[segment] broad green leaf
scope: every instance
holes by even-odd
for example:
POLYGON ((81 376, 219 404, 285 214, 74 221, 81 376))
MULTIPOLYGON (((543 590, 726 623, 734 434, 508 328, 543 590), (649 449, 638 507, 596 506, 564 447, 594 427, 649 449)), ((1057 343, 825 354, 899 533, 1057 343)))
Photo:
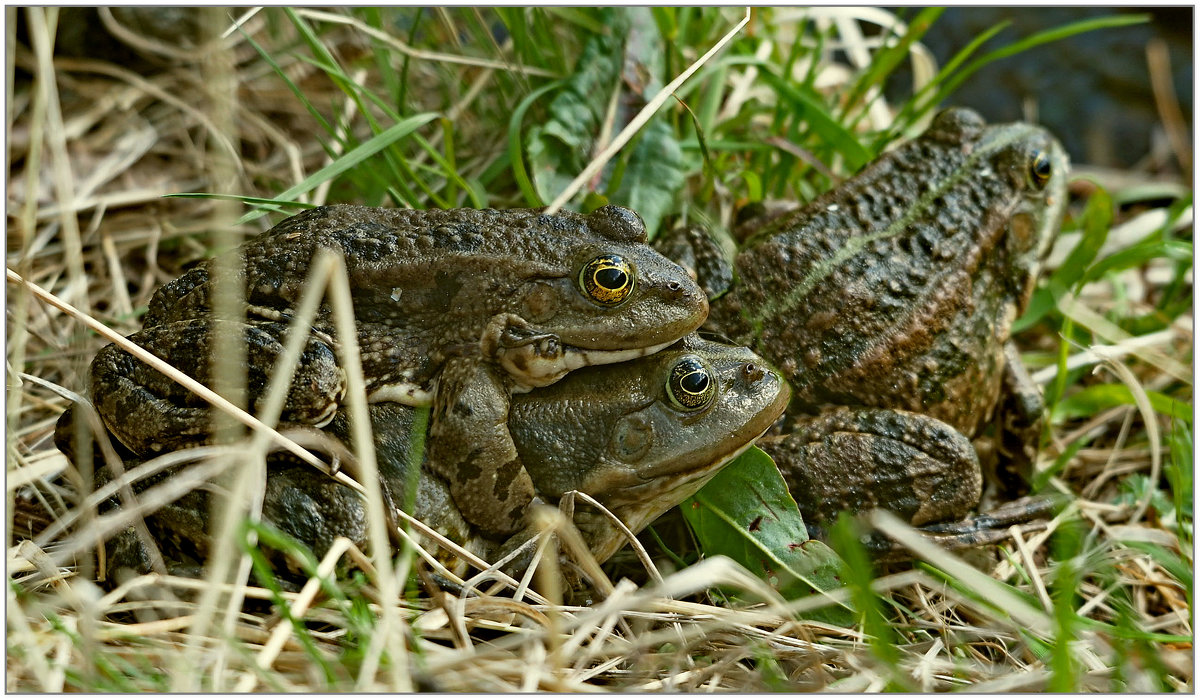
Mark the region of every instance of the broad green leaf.
POLYGON ((803 519, 778 470, 769 455, 753 446, 724 469, 680 508, 706 555, 724 554, 762 577, 788 598, 797 598, 818 591, 831 591, 841 587, 839 573, 840 559, 824 543, 809 538, 803 519))
POLYGON ((682 150, 670 126, 663 119, 655 119, 644 128, 629 157, 616 192, 610 195, 609 199, 623 204, 639 213, 646 224, 648 236, 654 237, 663 218, 677 209, 675 203, 677 193, 683 188, 685 181, 684 160, 682 150))

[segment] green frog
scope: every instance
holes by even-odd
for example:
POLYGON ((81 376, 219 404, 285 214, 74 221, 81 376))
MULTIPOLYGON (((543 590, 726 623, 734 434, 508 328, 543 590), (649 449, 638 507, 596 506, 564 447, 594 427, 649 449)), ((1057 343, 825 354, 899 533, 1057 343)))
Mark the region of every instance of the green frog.
MULTIPOLYGON (((457 506, 472 524, 496 536, 520 529, 535 490, 506 426, 511 395, 554 383, 571 370, 651 355, 696 329, 708 314, 707 298, 683 270, 647 245, 645 228, 637 213, 610 204, 585 216, 571 213, 547 215, 537 210, 402 210, 339 205, 316 208, 287 219, 224 256, 245 291, 245 310, 238 318, 217 318, 212 306, 211 260, 160 288, 150 302, 142 330, 130 339, 208 384, 212 340, 219 330, 241 335, 247 349, 248 403, 253 411, 263 396, 316 253, 324 248, 342 254, 348 271, 368 401, 433 406, 430 468, 447 480, 457 506)), ((91 392, 106 426, 135 454, 146 455, 205 441, 211 431, 209 407, 196 397, 115 346, 102 349, 91 366, 91 392)), ((345 379, 330 306, 321 307, 289 389, 281 424, 320 427, 330 422, 343 402, 345 379)))
MULTIPOLYGON (((550 503, 574 489, 595 497, 635 532, 700 488, 719 468, 745 449, 782 415, 791 394, 781 376, 749 349, 693 335, 656 354, 625 362, 576 370, 553 386, 514 396, 507 425, 539 496, 550 503)), ((518 538, 497 539, 465 520, 446 479, 426 466, 410 481, 409 448, 415 409, 398 402, 377 402, 369 406, 384 497, 389 508, 401 508, 478 555, 494 561, 518 544, 518 538)), ((355 491, 308 465, 296 464, 285 456, 269 464, 263 511, 264 520, 309 546, 319 557, 339 535, 366 543, 365 503, 355 491)), ((149 522, 166 557, 186 569, 202 565, 207 545, 208 491, 200 488, 156 512, 149 522)), ((607 518, 578 504, 573 517, 588 546, 599 561, 604 561, 625 543, 623 536, 607 518)), ((111 557, 135 570, 148 571, 149 562, 131 530, 116 541, 111 557)), ((345 440, 349 429, 344 411, 339 411, 326 430, 331 435, 345 440)), ((69 455, 70 418, 63 414, 56 437, 69 455)))
POLYGON ((839 186, 809 204, 758 216, 741 227, 745 242, 734 263, 735 284, 713 302, 708 326, 754 348, 781 370, 795 393, 783 435, 766 438, 759 444, 776 460, 808 522, 818 524, 842 511, 886 507, 918 525, 962 517, 979 502, 982 484, 980 458, 972 441, 998 418, 1021 434, 1016 444, 1035 445, 1042 408, 1041 396, 1024 371, 1010 337, 1011 325, 1030 299, 1041 261, 1056 234, 1066 202, 1067 157, 1058 142, 1044 129, 1025 123, 989 125, 973 110, 950 109, 938 115, 923 135, 885 154, 839 186))

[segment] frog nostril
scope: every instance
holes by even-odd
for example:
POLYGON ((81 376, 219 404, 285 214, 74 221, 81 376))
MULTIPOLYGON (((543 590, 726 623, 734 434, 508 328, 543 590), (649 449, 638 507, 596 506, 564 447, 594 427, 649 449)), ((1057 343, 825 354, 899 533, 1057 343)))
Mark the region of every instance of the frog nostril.
POLYGON ((742 375, 745 380, 750 383, 754 383, 759 381, 766 375, 763 367, 752 362, 747 362, 742 369, 742 375))
POLYGON ((666 282, 665 287, 669 295, 674 298, 678 298, 684 296, 684 287, 681 282, 674 280, 666 282))

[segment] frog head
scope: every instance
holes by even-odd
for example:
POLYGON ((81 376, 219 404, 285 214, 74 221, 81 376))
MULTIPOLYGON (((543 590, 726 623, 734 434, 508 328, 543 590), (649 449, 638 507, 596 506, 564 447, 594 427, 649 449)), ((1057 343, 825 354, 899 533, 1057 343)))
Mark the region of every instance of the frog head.
POLYGON ((510 310, 540 331, 552 335, 569 349, 563 356, 562 372, 590 365, 618 362, 656 352, 698 328, 708 314, 707 296, 683 268, 648 246, 645 226, 635 211, 608 204, 583 217, 560 214, 554 217, 555 226, 574 228, 560 233, 562 259, 555 270, 550 265, 527 277, 511 291, 510 310))
POLYGON ((1069 160, 1064 149, 1055 137, 1042 127, 1024 122, 989 125, 975 112, 962 108, 951 108, 940 113, 922 139, 959 149, 966 155, 962 166, 954 175, 974 181, 989 206, 987 218, 994 222, 1008 260, 1014 300, 1018 309, 1023 309, 1031 294, 1042 262, 1048 253, 1057 234, 1066 207, 1069 160))
MULTIPOLYGON (((657 354, 620 364, 586 368, 573 373, 553 386, 514 399, 508 423, 522 459, 540 495, 551 502, 572 489, 592 495, 635 531, 695 492, 724 465, 766 431, 783 412, 791 393, 781 376, 749 349, 691 335, 657 354)), ((603 561, 624 543, 620 533, 602 516, 579 506, 575 521, 598 560, 603 561)))

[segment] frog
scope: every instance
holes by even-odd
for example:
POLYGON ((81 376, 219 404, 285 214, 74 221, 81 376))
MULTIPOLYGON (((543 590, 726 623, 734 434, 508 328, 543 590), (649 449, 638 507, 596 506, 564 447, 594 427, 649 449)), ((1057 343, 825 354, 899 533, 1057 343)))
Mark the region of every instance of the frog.
POLYGON ((974 110, 952 107, 938 114, 924 133, 877 158, 843 183, 806 205, 783 206, 746 216, 734 234, 742 241, 733 264, 733 281, 718 286, 706 326, 753 348, 779 368, 793 389, 792 403, 781 427, 759 443, 780 469, 811 530, 819 530, 839 512, 885 507, 917 526, 961 519, 980 502, 983 482, 981 454, 996 456, 995 444, 982 437, 988 426, 1000 420, 1010 430, 1008 460, 1030 460, 1040 429, 1042 397, 1024 369, 1010 335, 1013 323, 1029 302, 1041 264, 1057 232, 1066 204, 1067 155, 1056 139, 1042 127, 1022 122, 990 125, 974 110))
MULTIPOLYGON (((754 443, 784 413, 791 392, 780 373, 749 349, 693 333, 660 352, 618 364, 597 365, 574 371, 553 385, 514 396, 507 425, 540 499, 553 503, 574 490, 594 497, 635 533, 698 490, 725 465, 754 443)), ((412 441, 418 408, 398 402, 375 402, 368 406, 382 492, 388 510, 402 509, 483 559, 494 562, 520 547, 520 537, 498 537, 473 525, 458 508, 446 477, 429 467, 429 451, 413 475, 412 441)), ((310 548, 319 557, 341 536, 363 546, 367 541, 365 502, 358 492, 324 472, 282 453, 269 458, 262 513, 264 521, 310 548)), ((208 489, 197 489, 160 508, 149 520, 155 539, 175 571, 197 576, 208 549, 208 489)), ((603 563, 625 543, 624 533, 607 517, 580 504, 574 509, 574 522, 595 560, 603 563)), ((130 528, 110 545, 113 566, 148 572, 149 556, 130 528)), ((349 443, 350 427, 346 410, 340 409, 322 432, 339 443, 349 443)), ((55 436, 62 451, 74 456, 70 413, 64 413, 55 436)))
MULTIPOLYGON (((246 347, 248 406, 259 408, 316 255, 321 249, 340 253, 347 269, 368 401, 432 407, 431 468, 447 480, 459 508, 472 524, 499 536, 520 530, 535 490, 506 427, 511 395, 552 384, 573 370, 655 354, 696 329, 708 314, 707 297, 680 267, 648 246, 645 225, 635 211, 608 204, 586 215, 533 209, 419 210, 331 204, 290 217, 233 250, 199 264, 160 288, 150 300, 141 330, 129 339, 206 384, 212 379, 209 363, 216 334, 230 333, 246 347), (229 268, 244 291, 244 309, 233 317, 219 317, 213 308, 213 268, 229 268)), ((113 344, 100 350, 90 367, 91 393, 102 419, 122 444, 141 456, 211 440, 211 409, 203 401, 113 344)), ((290 385, 280 424, 321 429, 345 403, 346 380, 330 304, 321 305, 290 385)))

